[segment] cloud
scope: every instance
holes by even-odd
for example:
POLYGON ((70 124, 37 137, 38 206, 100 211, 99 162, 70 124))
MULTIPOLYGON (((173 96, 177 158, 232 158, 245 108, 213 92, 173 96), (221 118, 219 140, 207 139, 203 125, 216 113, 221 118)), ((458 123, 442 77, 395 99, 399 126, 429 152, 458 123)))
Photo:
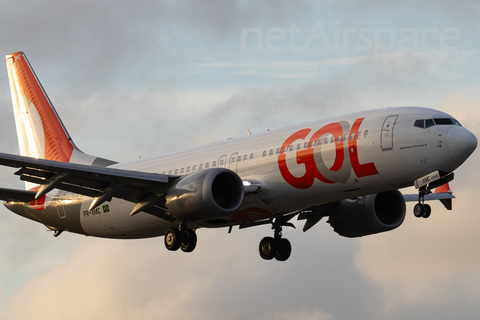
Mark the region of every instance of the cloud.
MULTIPOLYGON (((479 136, 478 56, 472 30, 477 30, 477 6, 470 2, 438 7, 427 1, 395 5, 396 20, 392 18, 392 2, 371 1, 346 7, 343 3, 272 1, 142 1, 132 4, 125 2, 70 2, 50 0, 0 4, 2 51, 6 53, 24 49, 77 145, 86 152, 116 160, 128 160, 246 134, 247 126, 253 133, 355 111, 399 105, 420 105, 445 110, 479 136), (453 52, 387 52, 376 57, 370 52, 319 52, 313 47, 306 52, 240 51, 241 28, 259 27, 265 32, 274 27, 288 28, 293 22, 305 32, 319 19, 332 27, 338 19, 344 27, 413 27, 418 28, 452 26, 461 30, 461 46, 474 46, 453 52)), ((409 210, 405 224, 395 231, 359 239, 342 239, 323 221, 306 233, 291 229, 283 230, 294 246, 291 259, 285 263, 265 262, 258 257, 259 239, 272 233, 269 226, 237 231, 199 229, 199 247, 190 255, 165 251, 162 238, 126 241, 87 238, 65 233, 54 239, 44 227, 1 209, 0 319, 82 318, 155 319, 161 318, 268 319, 450 319, 478 314, 479 291, 476 216, 477 151, 457 172, 452 187, 457 198, 451 213, 436 203, 431 219, 415 219, 409 210)), ((0 103, 4 108, 0 122, 3 152, 18 153, 6 75, 0 79, 0 103)), ((19 188, 23 185, 10 169, 0 169, 1 186, 19 188)))
MULTIPOLYGON (((47 313, 50 319, 64 319, 66 315, 71 319, 98 319, 108 317, 119 319, 157 319, 164 316, 173 319, 200 318, 245 319, 287 319, 290 315, 300 319, 334 319, 330 314, 319 309, 324 303, 297 302, 295 307, 282 302, 284 298, 293 299, 297 292, 292 285, 302 277, 294 270, 305 268, 297 263, 270 264, 260 259, 256 251, 257 242, 251 231, 227 235, 224 231, 212 230, 206 232, 199 230, 200 245, 193 254, 171 253, 162 248, 162 239, 152 239, 133 241, 116 241, 87 238, 80 238, 78 247, 68 253, 66 258, 47 270, 31 277, 25 285, 15 291, 7 307, 0 311, 0 317, 11 319, 44 319, 47 313)), ((314 293, 317 286, 305 285, 304 290, 314 293)), ((312 279, 315 284, 320 282, 312 279)))

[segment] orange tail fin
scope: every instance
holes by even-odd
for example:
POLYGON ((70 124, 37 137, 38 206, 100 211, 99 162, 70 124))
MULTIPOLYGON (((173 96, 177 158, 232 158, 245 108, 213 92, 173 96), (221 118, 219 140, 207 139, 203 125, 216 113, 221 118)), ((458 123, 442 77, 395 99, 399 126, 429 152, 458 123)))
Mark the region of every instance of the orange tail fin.
POLYGON ((6 56, 6 61, 9 78, 17 131, 21 155, 58 161, 69 162, 71 159, 73 151, 76 148, 33 70, 24 53, 22 52, 16 52, 6 56))

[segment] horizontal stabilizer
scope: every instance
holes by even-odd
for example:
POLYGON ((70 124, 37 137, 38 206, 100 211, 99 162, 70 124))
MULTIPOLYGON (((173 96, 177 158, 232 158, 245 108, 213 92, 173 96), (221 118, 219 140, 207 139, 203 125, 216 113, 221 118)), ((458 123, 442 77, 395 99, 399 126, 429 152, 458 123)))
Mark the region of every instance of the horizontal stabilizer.
POLYGON ((35 200, 36 191, 18 190, 14 189, 0 188, 0 200, 6 201, 23 202, 30 202, 35 200))

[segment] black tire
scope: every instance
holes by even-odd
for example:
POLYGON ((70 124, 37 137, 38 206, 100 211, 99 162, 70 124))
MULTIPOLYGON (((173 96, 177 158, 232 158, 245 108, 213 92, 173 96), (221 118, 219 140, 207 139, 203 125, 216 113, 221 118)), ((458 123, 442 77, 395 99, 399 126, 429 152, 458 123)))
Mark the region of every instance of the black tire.
POLYGON ((274 258, 276 254, 276 240, 271 237, 266 237, 261 240, 259 247, 259 253, 262 258, 266 260, 270 260, 274 258))
POLYGON ((183 233, 182 238, 182 242, 180 248, 183 252, 192 252, 195 248, 197 243, 197 239, 196 232, 190 229, 183 233))
POLYGON ((414 207, 413 211, 415 216, 416 217, 418 218, 423 217, 424 213, 424 205, 417 203, 414 207))
POLYGON ((281 261, 285 261, 290 257, 291 251, 291 245, 289 241, 289 240, 283 238, 279 240, 277 244, 277 251, 275 257, 276 260, 281 261))
POLYGON ((165 247, 170 251, 175 251, 179 249, 181 245, 181 234, 179 230, 180 229, 168 229, 164 237, 164 239, 165 247))
POLYGON ((431 209, 430 205, 426 204, 428 205, 424 205, 423 212, 422 218, 426 218, 430 217, 431 213, 431 209))

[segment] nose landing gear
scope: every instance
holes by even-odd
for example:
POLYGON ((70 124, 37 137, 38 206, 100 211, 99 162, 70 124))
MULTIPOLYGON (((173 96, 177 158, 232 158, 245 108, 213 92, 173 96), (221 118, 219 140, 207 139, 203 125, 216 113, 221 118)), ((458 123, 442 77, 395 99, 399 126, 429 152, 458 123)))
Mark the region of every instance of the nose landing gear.
POLYGON ((419 188, 419 199, 417 204, 415 205, 413 210, 414 212, 415 217, 419 218, 424 217, 422 218, 426 218, 430 217, 431 213, 431 209, 430 205, 426 204, 424 204, 425 200, 425 195, 431 193, 431 190, 426 186, 419 188))
POLYGON ((432 193, 432 190, 441 186, 453 180, 454 174, 452 173, 445 175, 441 178, 439 178, 441 174, 439 172, 435 172, 420 179, 415 182, 416 188, 417 186, 419 190, 419 194, 418 203, 414 207, 414 215, 419 218, 426 218, 430 217, 431 213, 431 209, 430 205, 424 203, 426 195, 432 193), (434 180, 430 179, 431 177, 435 177, 434 180))
POLYGON ((430 217, 431 213, 431 209, 430 205, 426 204, 422 204, 421 201, 414 206, 414 215, 419 218, 421 217, 426 218, 430 217))

